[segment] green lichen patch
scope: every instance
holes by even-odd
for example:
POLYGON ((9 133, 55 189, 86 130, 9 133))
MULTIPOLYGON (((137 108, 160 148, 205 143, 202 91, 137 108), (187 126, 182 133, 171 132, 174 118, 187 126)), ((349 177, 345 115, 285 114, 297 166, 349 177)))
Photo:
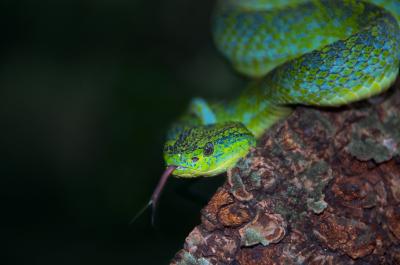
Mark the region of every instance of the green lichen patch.
POLYGON ((308 209, 312 210, 315 214, 319 214, 321 213, 327 208, 328 204, 323 200, 316 201, 312 199, 307 199, 307 205, 308 209))
POLYGON ((233 169, 228 172, 228 182, 231 187, 231 189, 230 190, 234 197, 240 201, 248 201, 252 199, 253 195, 246 190, 246 187, 243 182, 239 172, 237 172, 238 170, 233 169))
POLYGON ((394 156, 400 154, 400 117, 395 114, 391 115, 382 121, 376 113, 372 115, 369 115, 356 124, 353 128, 350 142, 347 148, 348 152, 359 160, 364 161, 372 160, 378 163, 384 162, 389 160, 394 156))
POLYGON ((306 170, 301 174, 304 187, 304 190, 307 195, 306 204, 307 202, 307 209, 311 210, 315 213, 319 214, 327 207, 327 203, 324 200, 324 190, 326 186, 332 178, 331 173, 331 169, 326 161, 321 160, 314 163, 306 170))
POLYGON ((258 188, 261 187, 261 176, 255 172, 252 172, 250 175, 250 180, 253 186, 258 188))
POLYGON ((191 253, 185 251, 185 253, 181 256, 181 260, 175 265, 211 265, 211 263, 206 259, 202 257, 197 259, 198 258, 194 257, 191 253))
POLYGON ((369 138, 363 139, 358 135, 354 134, 351 142, 348 147, 349 152, 354 156, 363 161, 373 160, 378 163, 380 163, 388 160, 391 158, 391 154, 388 149, 384 146, 379 144, 376 140, 369 138))
POLYGON ((319 176, 323 175, 328 170, 329 166, 327 162, 322 160, 320 161, 318 161, 305 171, 304 174, 307 178, 311 178, 314 179, 319 176))
POLYGON ((284 237, 286 233, 286 223, 280 214, 259 214, 252 222, 239 229, 239 233, 241 238, 241 246, 251 246, 259 244, 266 246, 272 243, 276 243, 280 241, 284 237))
POLYGON ((255 245, 260 243, 265 246, 269 245, 270 242, 263 237, 260 231, 253 228, 249 228, 245 229, 245 232, 243 244, 246 246, 250 246, 255 245))
POLYGON ((235 187, 232 186, 232 190, 235 190, 240 187, 245 186, 249 192, 250 191, 261 188, 261 184, 262 174, 260 174, 265 166, 265 162, 262 157, 255 155, 254 149, 252 153, 251 151, 248 156, 244 159, 239 160, 239 161, 235 167, 240 171, 240 176, 233 176, 234 178, 239 177, 242 179, 238 180, 233 179, 232 181, 235 182, 235 187))

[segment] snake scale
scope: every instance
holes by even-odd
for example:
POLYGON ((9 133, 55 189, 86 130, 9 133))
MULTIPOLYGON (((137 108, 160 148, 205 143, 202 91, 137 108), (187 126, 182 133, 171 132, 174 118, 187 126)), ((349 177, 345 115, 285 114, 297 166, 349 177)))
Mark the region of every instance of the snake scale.
POLYGON ((394 82, 398 75, 400 58, 400 0, 377 0, 369 1, 347 0, 283 0, 279 1, 253 0, 221 0, 216 3, 212 26, 213 37, 217 48, 238 72, 252 78, 248 86, 237 99, 224 103, 210 102, 197 98, 192 101, 188 111, 169 131, 164 149, 164 157, 167 167, 156 188, 149 203, 155 206, 160 193, 169 175, 184 177, 212 176, 222 173, 231 168, 256 145, 256 141, 271 125, 290 114, 293 105, 328 106, 339 106, 370 97, 388 89, 394 82))

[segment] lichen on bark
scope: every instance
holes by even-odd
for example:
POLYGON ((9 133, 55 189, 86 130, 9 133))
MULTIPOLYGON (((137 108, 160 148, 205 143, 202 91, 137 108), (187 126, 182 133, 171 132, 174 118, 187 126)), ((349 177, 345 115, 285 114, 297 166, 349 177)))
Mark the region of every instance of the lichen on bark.
POLYGON ((227 181, 215 194, 201 213, 201 223, 189 234, 182 250, 177 253, 170 264, 400 264, 400 92, 394 88, 379 98, 385 98, 379 103, 365 101, 337 109, 322 109, 298 107, 290 117, 271 128, 259 142, 258 146, 227 173, 227 181))

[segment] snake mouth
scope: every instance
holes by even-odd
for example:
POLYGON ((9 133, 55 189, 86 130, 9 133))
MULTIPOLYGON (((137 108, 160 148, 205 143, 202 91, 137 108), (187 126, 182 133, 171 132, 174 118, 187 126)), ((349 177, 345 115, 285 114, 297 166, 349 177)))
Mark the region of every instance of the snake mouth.
POLYGON ((172 166, 175 167, 175 170, 170 174, 173 175, 178 178, 183 177, 188 178, 198 176, 200 176, 204 174, 205 173, 201 171, 194 168, 185 166, 167 165, 167 168, 172 166))
POLYGON ((174 170, 170 174, 178 177, 181 175, 178 173, 182 173, 182 171, 188 171, 199 172, 201 171, 197 170, 194 168, 186 166, 179 165, 178 163, 175 164, 171 163, 166 165, 167 169, 171 167, 174 167, 174 170))
POLYGON ((172 173, 175 177, 180 178, 188 178, 203 177, 207 177, 214 176, 218 174, 222 173, 227 170, 222 170, 219 168, 204 169, 204 170, 194 168, 190 167, 181 166, 177 166, 173 173, 172 173))
POLYGON ((167 164, 166 167, 167 169, 172 167, 175 169, 169 174, 174 175, 175 175, 176 172, 182 170, 190 170, 190 168, 188 167, 175 165, 173 164, 167 164))

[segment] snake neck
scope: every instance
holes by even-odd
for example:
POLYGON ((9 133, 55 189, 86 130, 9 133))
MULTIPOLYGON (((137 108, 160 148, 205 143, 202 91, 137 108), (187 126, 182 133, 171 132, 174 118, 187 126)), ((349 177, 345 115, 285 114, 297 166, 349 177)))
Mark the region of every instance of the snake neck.
POLYGON ((248 128, 256 138, 260 138, 266 130, 278 121, 288 116, 292 111, 291 107, 286 106, 275 103, 275 99, 269 97, 265 94, 268 89, 262 89, 263 83, 259 81, 253 81, 238 98, 229 102, 221 103, 212 103, 210 106, 215 115, 217 122, 224 122, 231 121, 240 122, 248 128))

